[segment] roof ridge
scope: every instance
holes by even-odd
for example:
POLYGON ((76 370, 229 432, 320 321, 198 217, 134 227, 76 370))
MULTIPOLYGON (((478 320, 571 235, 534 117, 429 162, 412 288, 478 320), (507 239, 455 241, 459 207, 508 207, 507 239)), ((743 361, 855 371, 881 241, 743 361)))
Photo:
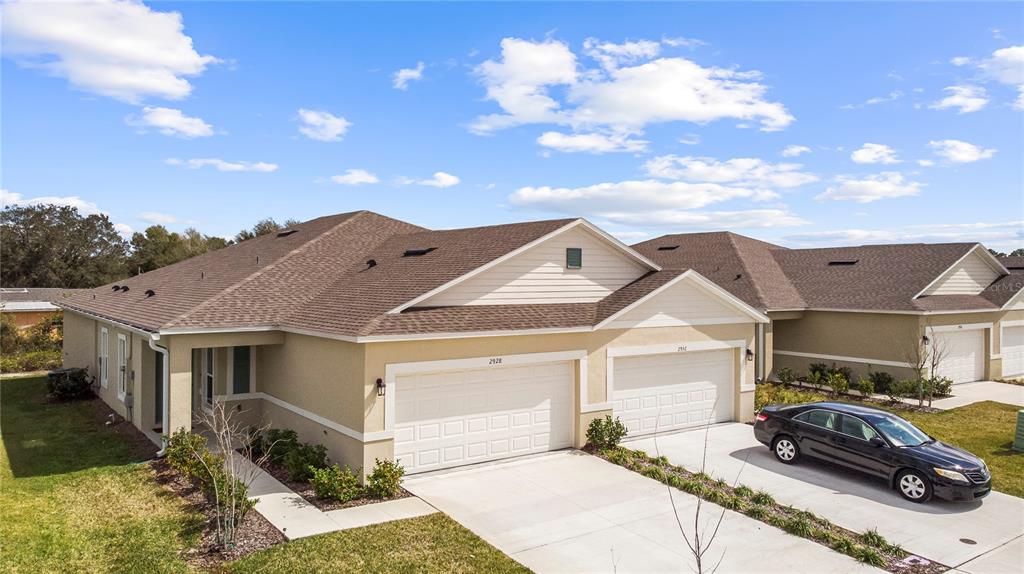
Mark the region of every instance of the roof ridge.
MULTIPOLYGON (((736 243, 735 238, 737 235, 727 231, 725 234, 736 256, 740 263, 742 269, 759 300, 761 307, 767 309, 767 300, 765 294, 761 288, 758 281, 754 279, 742 251, 736 243)), ((790 279, 787 276, 787 281, 790 279)))
POLYGON ((165 322, 163 326, 171 326, 183 320, 193 314, 206 308, 217 301, 240 288, 252 280, 260 276, 301 252, 305 251, 307 247, 316 244, 341 227, 356 219, 364 216, 370 212, 366 210, 357 210, 348 217, 308 241, 303 243, 271 263, 257 270, 226 288, 218 292, 208 299, 177 316, 165 322))

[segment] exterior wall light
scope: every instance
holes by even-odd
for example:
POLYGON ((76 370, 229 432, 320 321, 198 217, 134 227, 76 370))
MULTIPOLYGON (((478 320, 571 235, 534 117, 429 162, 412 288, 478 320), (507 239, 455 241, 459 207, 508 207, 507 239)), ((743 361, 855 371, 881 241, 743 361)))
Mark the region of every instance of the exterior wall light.
POLYGON ((929 345, 930 341, 929 337, 927 335, 923 335, 925 336, 922 336, 922 341, 925 346, 929 345))
POLYGON ((750 349, 746 349, 745 356, 746 356, 746 360, 749 362, 753 361, 754 357, 754 352, 750 349))
POLYGON ((376 379, 377 396, 383 397, 386 393, 386 385, 382 378, 376 379))

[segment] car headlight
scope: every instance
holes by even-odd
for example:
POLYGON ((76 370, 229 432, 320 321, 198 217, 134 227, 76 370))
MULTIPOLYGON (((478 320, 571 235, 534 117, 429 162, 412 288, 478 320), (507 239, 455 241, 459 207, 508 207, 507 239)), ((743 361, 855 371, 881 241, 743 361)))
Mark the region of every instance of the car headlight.
POLYGON ((956 471, 939 468, 935 467, 934 470, 938 475, 956 482, 961 482, 966 484, 970 484, 970 481, 961 473, 956 471))

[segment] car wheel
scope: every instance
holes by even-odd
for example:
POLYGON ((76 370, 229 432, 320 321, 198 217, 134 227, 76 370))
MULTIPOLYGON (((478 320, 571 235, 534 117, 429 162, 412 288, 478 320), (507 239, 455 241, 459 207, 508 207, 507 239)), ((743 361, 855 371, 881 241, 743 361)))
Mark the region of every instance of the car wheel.
POLYGON ((928 501, 932 497, 933 489, 931 484, 924 475, 917 471, 911 470, 904 470, 897 475, 896 483, 896 487, 902 497, 912 502, 921 503, 928 501))
POLYGON ((792 464, 796 462, 800 456, 800 452, 795 440, 788 436, 780 436, 773 441, 772 450, 777 460, 785 464, 792 464))

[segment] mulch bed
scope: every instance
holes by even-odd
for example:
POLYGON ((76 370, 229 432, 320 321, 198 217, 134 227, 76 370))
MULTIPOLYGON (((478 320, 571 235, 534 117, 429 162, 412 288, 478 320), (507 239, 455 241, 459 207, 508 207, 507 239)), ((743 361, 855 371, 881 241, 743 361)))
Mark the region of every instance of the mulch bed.
POLYGON ((386 499, 379 499, 365 496, 344 502, 323 499, 316 496, 312 485, 308 482, 299 482, 290 480, 287 471, 282 467, 268 461, 258 466, 314 506, 323 511, 328 511, 367 505, 389 500, 395 500, 413 496, 410 492, 400 487, 399 493, 394 497, 386 499))
POLYGON ((150 463, 157 483, 184 499, 191 508, 200 512, 206 517, 206 523, 197 545, 187 550, 184 557, 190 565, 198 569, 210 569, 222 564, 268 548, 286 541, 285 536, 260 514, 254 510, 247 513, 240 527, 236 546, 231 549, 223 549, 216 544, 215 510, 214 505, 207 500, 200 490, 191 480, 172 468, 166 461, 161 459, 150 463))

